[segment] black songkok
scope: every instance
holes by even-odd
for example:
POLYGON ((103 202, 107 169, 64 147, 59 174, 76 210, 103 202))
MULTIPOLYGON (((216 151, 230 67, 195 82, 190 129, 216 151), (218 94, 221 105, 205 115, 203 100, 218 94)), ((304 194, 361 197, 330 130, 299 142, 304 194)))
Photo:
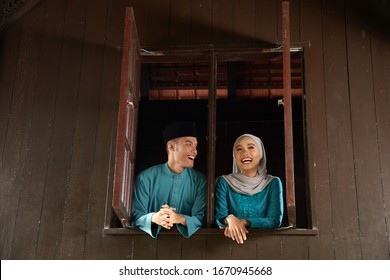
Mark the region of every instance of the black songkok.
POLYGON ((196 131, 196 127, 195 123, 182 121, 183 122, 176 122, 171 124, 166 127, 162 133, 165 145, 169 140, 170 140, 181 137, 197 137, 196 131))

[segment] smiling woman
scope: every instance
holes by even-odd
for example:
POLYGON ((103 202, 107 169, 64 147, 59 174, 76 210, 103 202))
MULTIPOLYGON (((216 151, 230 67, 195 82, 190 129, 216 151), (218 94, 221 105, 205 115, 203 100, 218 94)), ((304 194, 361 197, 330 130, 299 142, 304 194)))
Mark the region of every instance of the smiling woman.
POLYGON ((283 215, 283 190, 281 180, 277 177, 267 174, 266 163, 266 155, 263 143, 258 137, 250 134, 244 134, 237 138, 233 146, 233 172, 228 175, 224 175, 218 178, 216 184, 215 215, 216 221, 220 228, 224 230, 225 235, 241 244, 245 241, 248 228, 277 228, 281 226, 283 215))

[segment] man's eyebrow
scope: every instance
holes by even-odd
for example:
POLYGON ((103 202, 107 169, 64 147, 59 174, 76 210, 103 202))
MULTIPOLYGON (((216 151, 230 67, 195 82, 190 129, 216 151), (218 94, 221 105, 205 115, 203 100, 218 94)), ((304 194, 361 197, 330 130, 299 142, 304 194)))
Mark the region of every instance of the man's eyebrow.
POLYGON ((189 139, 186 139, 185 142, 188 143, 196 143, 196 144, 198 143, 189 139))

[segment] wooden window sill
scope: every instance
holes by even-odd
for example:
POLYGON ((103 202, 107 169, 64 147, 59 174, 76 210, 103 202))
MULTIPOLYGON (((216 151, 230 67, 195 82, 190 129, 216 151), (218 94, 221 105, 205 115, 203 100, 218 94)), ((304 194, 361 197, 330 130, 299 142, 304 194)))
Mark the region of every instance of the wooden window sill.
MULTIPOLYGON (((317 228, 308 229, 302 228, 285 227, 275 229, 250 229, 251 235, 255 234, 256 235, 295 235, 312 236, 320 234, 317 228)), ((147 235, 147 233, 137 228, 103 228, 103 234, 108 235, 147 235)), ((203 234, 218 234, 223 235, 223 230, 216 228, 201 228, 195 233, 196 235, 203 234)), ((175 228, 171 230, 162 230, 158 235, 181 235, 175 228)))

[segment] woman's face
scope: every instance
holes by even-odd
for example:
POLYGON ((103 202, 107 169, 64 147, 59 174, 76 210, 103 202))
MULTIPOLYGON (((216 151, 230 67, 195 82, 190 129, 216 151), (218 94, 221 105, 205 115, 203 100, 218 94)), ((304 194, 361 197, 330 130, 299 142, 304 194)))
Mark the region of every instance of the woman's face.
POLYGON ((246 136, 237 141, 235 145, 234 150, 234 155, 236 163, 241 170, 243 174, 251 177, 256 176, 258 167, 261 157, 260 152, 255 141, 251 138, 246 136))

